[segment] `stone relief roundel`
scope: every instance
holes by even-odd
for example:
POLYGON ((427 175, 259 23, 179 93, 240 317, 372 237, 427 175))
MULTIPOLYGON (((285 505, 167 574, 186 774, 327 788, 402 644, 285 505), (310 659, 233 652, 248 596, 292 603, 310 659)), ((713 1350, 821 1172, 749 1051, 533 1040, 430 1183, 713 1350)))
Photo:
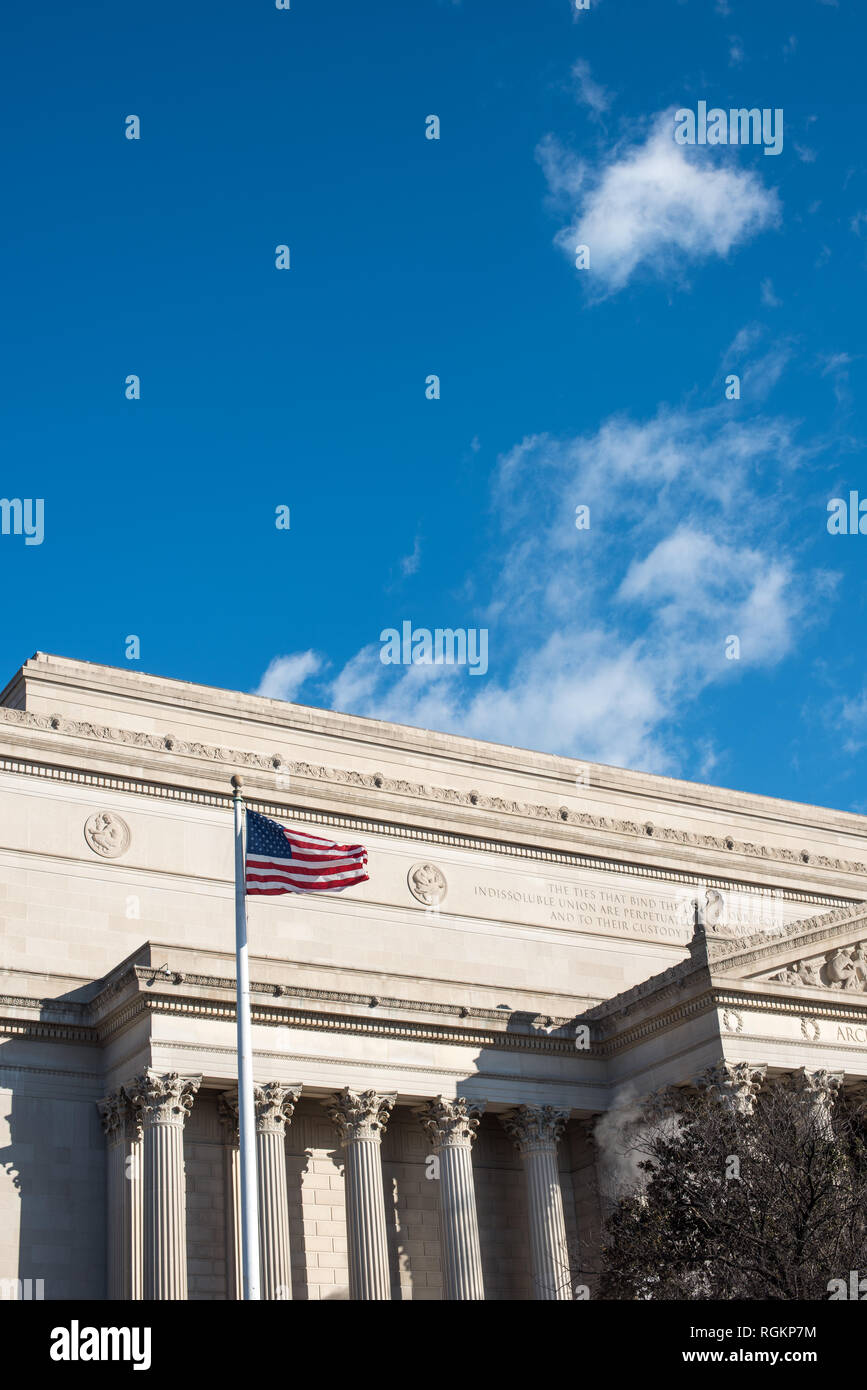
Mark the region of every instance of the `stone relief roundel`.
POLYGON ((102 857, 110 858, 117 857, 125 852, 130 842, 130 830, 125 821, 118 814, 106 812, 98 812, 91 815, 86 822, 84 828, 85 839, 92 850, 102 857))
POLYGON ((407 879, 410 891, 417 900, 427 906, 436 906, 444 899, 447 889, 446 877, 436 865, 429 863, 420 863, 413 866, 409 871, 407 879))

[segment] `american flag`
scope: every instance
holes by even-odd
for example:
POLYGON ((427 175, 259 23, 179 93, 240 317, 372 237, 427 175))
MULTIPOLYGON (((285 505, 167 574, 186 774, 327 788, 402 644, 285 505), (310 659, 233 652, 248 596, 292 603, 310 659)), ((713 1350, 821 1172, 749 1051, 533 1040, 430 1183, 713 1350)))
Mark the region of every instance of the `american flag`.
POLYGON ((366 849, 360 845, 342 845, 298 831, 286 829, 266 816, 247 810, 246 881, 246 895, 276 895, 294 892, 339 891, 368 880, 366 849))

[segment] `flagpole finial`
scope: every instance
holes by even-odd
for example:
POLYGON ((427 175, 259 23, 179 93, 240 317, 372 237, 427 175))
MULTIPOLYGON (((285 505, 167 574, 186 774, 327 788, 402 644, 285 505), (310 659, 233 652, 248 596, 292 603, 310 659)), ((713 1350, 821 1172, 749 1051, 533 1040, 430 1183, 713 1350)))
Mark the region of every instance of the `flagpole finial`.
POLYGON ((234 790, 234 796, 240 796, 242 784, 242 779, 240 775, 236 774, 231 777, 231 784, 234 790))

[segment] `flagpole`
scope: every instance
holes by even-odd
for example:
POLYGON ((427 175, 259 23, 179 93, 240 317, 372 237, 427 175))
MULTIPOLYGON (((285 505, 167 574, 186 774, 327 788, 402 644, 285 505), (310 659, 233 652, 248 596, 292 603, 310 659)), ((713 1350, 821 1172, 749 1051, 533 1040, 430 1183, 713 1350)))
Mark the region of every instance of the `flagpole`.
POLYGON ((251 1030, 249 969, 246 912, 245 827, 245 807, 241 794, 241 777, 235 774, 231 779, 234 807, 235 860, 236 974, 236 993, 240 1183, 243 1285, 243 1300, 260 1300, 260 1268, 258 1222, 258 1205, 251 1030))

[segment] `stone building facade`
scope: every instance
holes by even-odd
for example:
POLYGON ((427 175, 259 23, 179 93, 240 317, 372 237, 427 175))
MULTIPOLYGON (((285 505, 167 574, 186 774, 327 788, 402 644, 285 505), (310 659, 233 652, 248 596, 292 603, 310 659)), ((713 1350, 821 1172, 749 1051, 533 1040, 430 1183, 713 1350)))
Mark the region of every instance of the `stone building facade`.
POLYGON ((248 900, 263 1291, 273 1299, 569 1299, 591 1285, 595 1245, 611 1171, 597 1120, 620 1104, 714 1069, 731 1093, 790 1072, 807 1085, 859 1086, 867 1074, 867 821, 863 817, 328 712, 37 653, 0 694, 0 1288, 6 1297, 221 1300, 239 1296, 231 775, 241 774, 248 805, 287 824, 368 848, 370 881, 340 895, 248 900))

